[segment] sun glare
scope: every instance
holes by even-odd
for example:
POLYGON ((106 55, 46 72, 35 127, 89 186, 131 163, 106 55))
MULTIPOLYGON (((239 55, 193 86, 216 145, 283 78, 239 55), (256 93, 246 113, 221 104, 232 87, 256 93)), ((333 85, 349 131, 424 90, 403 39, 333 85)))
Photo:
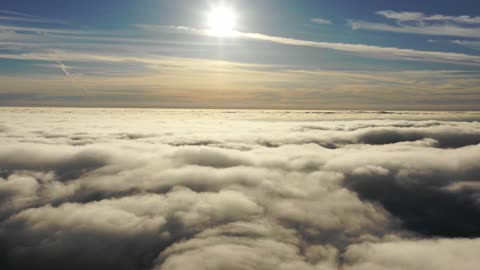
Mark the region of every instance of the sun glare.
POLYGON ((219 6, 211 9, 208 15, 207 26, 208 24, 208 30, 210 34, 215 36, 222 37, 234 36, 235 32, 236 16, 232 8, 223 6, 219 6))

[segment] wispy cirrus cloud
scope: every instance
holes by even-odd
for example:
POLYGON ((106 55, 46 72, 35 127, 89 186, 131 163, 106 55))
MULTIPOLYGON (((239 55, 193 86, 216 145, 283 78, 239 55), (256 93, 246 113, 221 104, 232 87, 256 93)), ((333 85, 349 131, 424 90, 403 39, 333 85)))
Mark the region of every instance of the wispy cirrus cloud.
POLYGON ((350 20, 349 25, 355 30, 362 30, 379 31, 399 33, 443 36, 452 36, 474 38, 480 38, 480 17, 462 16, 450 16, 438 14, 436 15, 426 15, 420 12, 397 12, 389 10, 375 12, 376 14, 395 22, 395 24, 382 23, 359 20, 350 20))
POLYGON ((393 25, 382 23, 370 22, 359 20, 351 20, 349 23, 353 30, 363 30, 378 31, 398 33, 425 35, 448 36, 464 37, 473 38, 480 38, 480 27, 465 27, 458 25, 445 24, 435 25, 427 25, 423 24, 407 25, 399 24, 401 25, 393 25))
MULTIPOLYGON (((342 52, 357 54, 360 56, 381 59, 416 61, 447 63, 463 65, 480 65, 480 56, 459 53, 432 51, 423 51, 419 50, 377 46, 372 45, 326 42, 306 40, 276 36, 258 33, 236 32, 236 37, 241 38, 287 45, 329 49, 342 52)), ((26 32, 30 32, 35 35, 39 33, 45 33, 49 35, 65 35, 68 37, 88 39, 99 37, 102 33, 84 31, 59 28, 28 27, 0 25, 0 30, 4 30, 4 34, 19 31, 26 32)), ((191 35, 209 35, 208 30, 185 26, 151 25, 140 24, 136 27, 146 31, 153 31, 167 33, 181 33, 191 35)), ((4 58, 24 60, 40 60, 44 59, 45 52, 35 52, 33 53, 19 53, 21 54, 8 53, 0 54, 0 58, 4 58)), ((134 61, 138 63, 139 57, 113 57, 110 55, 103 55, 96 53, 91 53, 91 57, 87 55, 85 59, 95 58, 95 60, 111 61, 118 62, 118 58, 128 61, 134 61)), ((119 37, 105 35, 113 40, 119 37)), ((145 59, 139 62, 148 62, 151 60, 145 59)), ((150 43, 154 40, 146 40, 145 43, 150 43)), ((47 58, 52 59, 49 55, 47 58)), ((77 55, 73 53, 70 55, 77 55)))
POLYGON ((328 25, 332 24, 331 20, 326 19, 317 17, 316 18, 312 18, 311 21, 312 22, 317 24, 321 24, 328 25))
POLYGON ((480 50, 480 41, 466 40, 453 40, 452 43, 464 46, 471 47, 469 48, 480 50))
POLYGON ((393 19, 393 20, 406 22, 407 21, 447 21, 465 24, 480 24, 480 16, 474 17, 466 15, 458 16, 450 16, 438 14, 434 15, 427 15, 423 13, 419 12, 398 12, 390 10, 383 10, 375 13, 389 19, 393 19))
POLYGON ((35 26, 24 26, 12 25, 8 25, 2 24, 4 25, 0 25, 0 34, 2 30, 3 31, 11 31, 28 32, 40 34, 57 34, 74 35, 78 35, 95 34, 95 32, 72 29, 56 28, 51 28, 35 26))
MULTIPOLYGON (((275 36, 258 33, 235 32, 235 36, 237 37, 255 40, 264 41, 280 44, 298 46, 330 49, 338 51, 358 54, 369 57, 375 58, 396 60, 419 61, 434 62, 449 63, 467 65, 480 65, 480 56, 470 55, 460 53, 456 53, 432 51, 423 51, 411 49, 406 49, 391 47, 387 47, 359 44, 324 42, 306 40, 275 36)), ((153 31, 165 31, 201 35, 208 35, 208 31, 195 28, 182 26, 144 25, 140 25, 139 27, 153 31)))
POLYGON ((476 65, 480 64, 480 56, 475 56, 458 53, 454 53, 430 51, 423 51, 411 49, 406 49, 391 47, 385 47, 360 44, 321 42, 302 40, 289 38, 279 37, 255 33, 241 33, 241 36, 254 39, 289 45, 305 46, 329 49, 346 52, 363 54, 361 55, 377 58, 400 60, 419 61, 435 62, 454 63, 460 63, 470 65, 476 65))
POLYGON ((60 24, 64 24, 68 23, 63 20, 56 19, 50 18, 46 18, 25 13, 7 10, 0 10, 0 21, 18 22, 35 23, 43 23, 60 24))
MULTIPOLYGON (((475 108, 478 101, 478 74, 457 73, 453 74, 438 70, 425 74, 402 73, 397 71, 391 73, 369 69, 362 72, 352 69, 347 72, 340 72, 334 67, 322 64, 311 66, 292 61, 288 54, 281 60, 260 62, 246 57, 232 57, 234 51, 226 58, 211 54, 198 54, 193 51, 211 52, 229 46, 268 47, 279 52, 287 49, 291 52, 302 54, 305 48, 318 48, 318 54, 336 53, 346 55, 350 58, 381 59, 396 66, 395 61, 412 61, 453 64, 458 66, 441 65, 447 69, 471 69, 480 65, 480 56, 474 54, 419 50, 292 38, 259 33, 237 32, 235 37, 227 38, 220 42, 217 37, 209 37, 209 30, 192 26, 179 26, 138 24, 134 30, 116 31, 101 29, 90 29, 31 23, 4 23, 0 21, 0 59, 23 61, 22 65, 30 65, 33 71, 30 75, 7 74, 1 77, 0 99, 10 105, 25 100, 25 95, 33 96, 39 92, 50 99, 69 95, 86 100, 77 89, 65 92, 66 88, 88 88, 89 96, 109 97, 108 104, 114 102, 119 106, 130 106, 132 92, 140 93, 135 103, 147 106, 186 107, 195 104, 211 108, 215 101, 219 104, 233 103, 244 104, 243 108, 258 108, 262 106, 270 108, 319 108, 320 104, 329 108, 339 108, 348 106, 362 109, 375 107, 383 109, 392 106, 401 109, 408 108, 401 103, 424 108, 460 109, 475 108)), ((102 105, 93 99, 85 102, 92 106, 102 105)))
MULTIPOLYGON (((236 36, 241 38, 287 45, 320 48, 355 54, 361 56, 382 59, 450 63, 462 65, 480 65, 480 56, 449 52, 425 51, 392 47, 386 47, 371 45, 328 42, 297 39, 258 33, 237 32, 236 36)), ((12 25, 0 24, 0 35, 16 36, 23 35, 25 39, 29 33, 32 38, 24 43, 35 45, 39 42, 34 42, 35 38, 42 37, 42 44, 48 44, 54 35, 60 35, 64 38, 83 39, 115 39, 124 42, 146 43, 158 42, 158 40, 142 39, 128 39, 121 36, 115 36, 110 33, 103 33, 96 31, 89 31, 59 27, 43 27, 35 25, 12 25)), ((352 22, 352 26, 356 29, 364 29, 405 32, 417 32, 445 34, 451 32, 458 36, 480 37, 480 32, 473 28, 464 28, 449 25, 443 26, 395 26, 364 22, 352 22)), ((139 24, 135 26, 145 31, 152 31, 194 34, 195 35, 209 35, 209 30, 186 26, 153 25, 139 24)), ((379 11, 382 16, 400 21, 409 21, 424 18, 431 20, 441 17, 440 15, 430 16, 412 12, 404 13, 389 11, 379 11)), ((0 57, 12 59, 27 59, 34 55, 46 54, 44 50, 25 53, 3 53, 0 57)), ((44 19, 27 14, 3 10, 0 14, 26 19, 44 19)), ((98 60, 111 61, 111 55, 105 56, 95 52, 91 54, 98 60)), ((477 17, 461 16, 453 18, 447 17, 451 20, 475 21, 477 17)), ((312 18, 313 23, 328 24, 332 21, 322 18, 312 18)), ((137 61, 139 57, 125 57, 131 60, 137 61)), ((23 40, 6 40, 4 42, 20 42, 23 40)), ((82 46, 76 43, 75 47, 82 46)), ((102 43, 97 45, 101 47, 102 43)))

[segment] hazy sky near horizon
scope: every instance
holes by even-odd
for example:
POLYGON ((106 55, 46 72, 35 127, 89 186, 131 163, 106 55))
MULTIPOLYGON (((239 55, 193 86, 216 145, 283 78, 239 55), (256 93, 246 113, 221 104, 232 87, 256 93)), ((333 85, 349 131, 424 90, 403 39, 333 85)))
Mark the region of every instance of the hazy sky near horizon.
POLYGON ((473 0, 405 1, 301 0, 297 1, 279 0, 252 1, 240 0, 224 1, 148 0, 138 1, 116 0, 93 1, 53 0, 3 0, 0 9, 0 106, 83 106, 124 107, 304 109, 382 109, 437 110, 477 110, 480 104, 480 2, 473 0), (211 26, 208 19, 214 9, 220 6, 231 8, 235 18, 231 35, 212 34, 212 28, 225 27, 226 22, 211 26))

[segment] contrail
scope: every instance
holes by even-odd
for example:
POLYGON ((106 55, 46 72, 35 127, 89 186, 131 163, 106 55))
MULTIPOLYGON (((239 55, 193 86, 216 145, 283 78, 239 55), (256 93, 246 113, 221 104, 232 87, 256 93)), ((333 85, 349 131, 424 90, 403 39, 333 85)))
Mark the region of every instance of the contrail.
POLYGON ((73 79, 71 75, 67 69, 67 68, 61 61, 57 60, 56 61, 60 66, 60 67, 67 76, 73 81, 73 79))
POLYGON ((68 70, 67 66, 66 66, 58 59, 56 59, 55 62, 59 64, 59 66, 66 76, 70 79, 72 86, 76 88, 81 89, 84 95, 86 96, 88 92, 87 88, 80 86, 76 83, 75 79, 68 70))

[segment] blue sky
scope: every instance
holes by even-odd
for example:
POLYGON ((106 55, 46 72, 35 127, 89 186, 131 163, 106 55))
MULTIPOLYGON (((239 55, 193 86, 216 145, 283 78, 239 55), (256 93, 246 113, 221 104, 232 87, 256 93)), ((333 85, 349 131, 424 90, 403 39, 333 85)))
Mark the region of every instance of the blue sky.
POLYGON ((474 110, 480 108, 480 2, 476 1, 306 1, 213 1, 159 0, 49 1, 3 0, 0 10, 0 105, 15 106, 60 106, 230 108, 319 109, 391 109, 432 110, 474 110), (226 37, 212 35, 207 22, 209 11, 218 6, 230 6, 236 16, 235 35, 226 37))

